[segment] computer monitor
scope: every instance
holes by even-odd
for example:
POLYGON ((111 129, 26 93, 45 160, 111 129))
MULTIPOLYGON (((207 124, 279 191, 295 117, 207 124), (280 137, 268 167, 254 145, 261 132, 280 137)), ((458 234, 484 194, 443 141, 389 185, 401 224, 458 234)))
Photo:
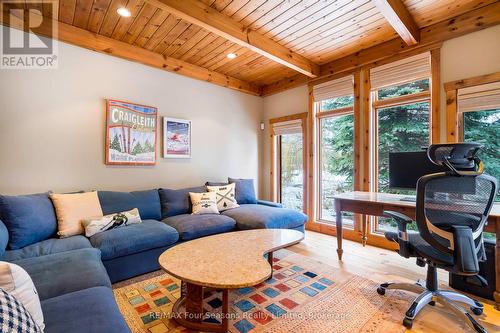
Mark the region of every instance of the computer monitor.
POLYGON ((414 152, 389 152, 389 187, 396 189, 410 189, 415 190, 418 179, 424 175, 446 171, 448 169, 443 166, 438 166, 431 162, 427 155, 427 151, 418 151, 414 152))

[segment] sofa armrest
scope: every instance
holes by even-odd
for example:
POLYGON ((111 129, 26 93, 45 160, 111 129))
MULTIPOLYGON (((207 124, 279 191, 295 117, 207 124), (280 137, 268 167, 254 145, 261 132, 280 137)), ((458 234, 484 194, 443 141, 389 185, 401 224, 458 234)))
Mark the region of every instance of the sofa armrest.
POLYGON ((280 203, 273 202, 265 200, 257 200, 257 204, 268 206, 270 207, 283 208, 283 205, 280 203))
POLYGON ((0 220, 0 257, 1 259, 4 255, 9 241, 9 236, 8 231, 4 223, 0 220))

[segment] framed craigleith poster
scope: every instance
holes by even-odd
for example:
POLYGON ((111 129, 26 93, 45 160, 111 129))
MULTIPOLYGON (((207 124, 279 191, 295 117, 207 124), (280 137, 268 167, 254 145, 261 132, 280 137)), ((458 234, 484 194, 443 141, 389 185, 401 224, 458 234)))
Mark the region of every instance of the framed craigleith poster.
POLYGON ((106 164, 111 165, 154 165, 156 162, 156 144, 157 122, 157 108, 153 107, 115 100, 109 99, 106 101, 107 107, 106 140, 105 154, 106 152, 106 164))
POLYGON ((177 119, 165 117, 163 119, 163 158, 191 158, 191 122, 188 120, 177 119))

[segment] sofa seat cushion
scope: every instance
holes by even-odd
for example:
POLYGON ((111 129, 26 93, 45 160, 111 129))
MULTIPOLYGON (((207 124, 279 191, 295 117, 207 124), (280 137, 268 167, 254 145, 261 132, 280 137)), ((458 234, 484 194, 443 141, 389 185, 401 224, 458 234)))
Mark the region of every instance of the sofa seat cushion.
POLYGON ((83 236, 79 235, 61 239, 55 238, 48 239, 28 246, 21 249, 6 251, 2 260, 13 262, 18 260, 46 255, 73 250, 87 248, 92 248, 92 247, 88 239, 83 236))
POLYGON ((103 191, 98 191, 98 195, 104 215, 107 215, 122 212, 137 208, 142 220, 150 219, 161 220, 161 212, 160 199, 158 190, 154 189, 154 190, 127 192, 103 191))
POLYGON ((227 216, 216 214, 193 215, 189 214, 183 214, 164 219, 163 222, 177 230, 182 241, 186 241, 210 235, 231 231, 235 229, 236 222, 231 218, 227 216))
POLYGON ((38 257, 29 258, 17 261, 15 263, 25 269, 31 277, 39 294, 40 299, 43 300, 83 289, 99 286, 112 287, 109 278, 100 258, 100 254, 99 250, 92 248, 87 248, 57 253, 38 257))
POLYGON ((279 208, 256 204, 246 204, 234 209, 228 210, 221 214, 231 217, 236 221, 238 229, 244 230, 251 229, 292 229, 304 225, 307 220, 307 216, 301 212, 295 210, 283 208, 279 208))
POLYGON ((68 333, 66 332, 79 333, 89 332, 98 333, 107 333, 111 332, 122 333, 128 333, 130 331, 123 317, 120 313, 115 300, 111 289, 107 287, 94 287, 88 289, 77 291, 60 296, 44 300, 42 306, 45 322, 45 332, 50 333, 68 333))
POLYGON ((175 229, 155 220, 145 220, 141 223, 128 226, 109 230, 96 234, 90 237, 90 241, 93 246, 101 250, 101 254, 102 260, 107 260, 156 248, 167 246, 178 241, 179 235, 175 229))

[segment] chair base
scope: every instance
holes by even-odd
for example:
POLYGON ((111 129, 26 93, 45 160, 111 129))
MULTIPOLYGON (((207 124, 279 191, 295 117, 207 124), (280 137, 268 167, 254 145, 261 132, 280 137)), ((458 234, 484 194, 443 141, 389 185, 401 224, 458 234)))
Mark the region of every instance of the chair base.
POLYGON ((402 290, 414 293, 419 295, 415 299, 406 313, 402 324, 409 329, 412 327, 414 319, 421 310, 427 305, 435 305, 436 302, 448 309, 461 319, 468 325, 477 332, 483 333, 487 332, 470 314, 462 305, 456 303, 466 304, 475 315, 481 315, 483 312, 483 305, 479 302, 465 295, 454 291, 444 290, 438 290, 432 291, 426 288, 424 283, 418 282, 414 284, 408 283, 383 283, 376 289, 380 295, 384 295, 387 289, 393 289, 402 290))

